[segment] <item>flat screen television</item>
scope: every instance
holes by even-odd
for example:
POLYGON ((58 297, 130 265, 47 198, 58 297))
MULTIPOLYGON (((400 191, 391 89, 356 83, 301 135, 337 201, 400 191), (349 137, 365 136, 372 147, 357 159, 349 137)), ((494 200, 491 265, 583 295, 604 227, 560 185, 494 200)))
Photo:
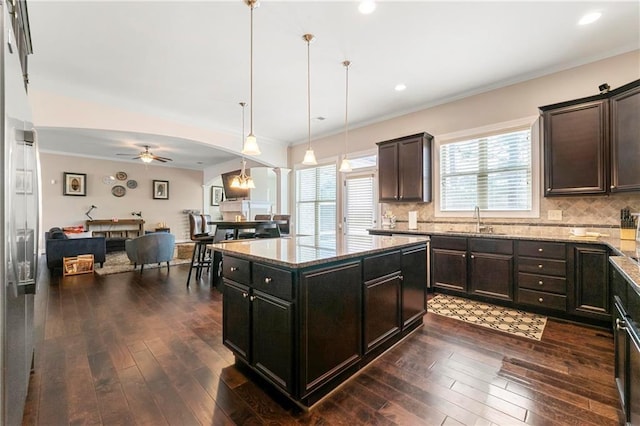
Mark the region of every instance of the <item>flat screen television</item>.
POLYGON ((237 170, 231 172, 225 173, 221 175, 224 192, 224 198, 228 200, 240 199, 249 197, 249 188, 235 188, 231 187, 231 183, 234 177, 240 175, 241 170, 237 170))

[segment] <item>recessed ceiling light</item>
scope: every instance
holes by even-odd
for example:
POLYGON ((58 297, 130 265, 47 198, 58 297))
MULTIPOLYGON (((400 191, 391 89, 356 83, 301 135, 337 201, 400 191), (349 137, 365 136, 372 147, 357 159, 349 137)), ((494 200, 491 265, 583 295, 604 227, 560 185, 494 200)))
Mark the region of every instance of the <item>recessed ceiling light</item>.
POLYGON ((358 10, 363 14, 371 14, 376 8, 376 4, 374 0, 362 0, 358 6, 358 10))
POLYGON ((599 12, 592 12, 587 14, 586 14, 579 20, 578 24, 581 25, 587 25, 592 23, 596 21, 600 18, 602 14, 599 12))
POLYGON ((406 89, 406 85, 402 83, 400 83, 396 85, 395 88, 396 91, 404 91, 406 89))

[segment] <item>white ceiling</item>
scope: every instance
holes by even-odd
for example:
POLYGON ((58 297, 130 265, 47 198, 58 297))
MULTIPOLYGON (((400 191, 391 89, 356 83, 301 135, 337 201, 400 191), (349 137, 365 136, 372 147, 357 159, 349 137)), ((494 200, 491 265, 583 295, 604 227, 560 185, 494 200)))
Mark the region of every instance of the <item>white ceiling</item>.
MULTIPOLYGON (((340 132, 344 126, 345 76, 342 60, 350 59, 349 127, 355 127, 640 48, 640 2, 584 1, 490 1, 392 1, 378 2, 377 10, 371 15, 360 15, 355 1, 264 1, 254 12, 254 132, 257 136, 291 145, 307 140, 307 49, 301 35, 312 32, 317 39, 311 46, 311 116, 327 118, 312 121, 312 138, 340 132), (602 19, 588 26, 576 25, 581 16, 590 11, 602 11, 602 19), (408 88, 403 92, 394 92, 394 86, 402 81, 408 88)), ((240 148, 241 101, 249 102, 249 52, 250 9, 241 1, 76 1, 30 0, 28 4, 34 50, 29 63, 31 90, 47 91, 115 106, 237 136, 240 148)), ((48 128, 39 130, 43 150, 79 152, 86 149, 92 155, 122 160, 123 139, 141 141, 136 146, 150 145, 153 153, 174 158, 174 166, 200 168, 229 159, 230 153, 180 139, 99 131, 48 128)))

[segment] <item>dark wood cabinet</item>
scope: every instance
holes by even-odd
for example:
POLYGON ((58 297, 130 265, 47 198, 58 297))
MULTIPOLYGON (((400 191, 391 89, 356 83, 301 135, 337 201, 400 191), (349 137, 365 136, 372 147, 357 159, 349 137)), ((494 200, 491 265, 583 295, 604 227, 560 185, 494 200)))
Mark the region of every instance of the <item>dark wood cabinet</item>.
POLYGON ((571 259, 574 264, 569 264, 569 270, 573 271, 574 275, 572 280, 573 288, 569 293, 568 308, 571 314, 599 319, 607 320, 611 319, 610 304, 608 263, 609 251, 604 245, 573 245, 573 255, 571 259))
POLYGON ((501 299, 511 301, 513 300, 513 283, 514 265, 513 242, 509 240, 495 239, 481 239, 473 238, 469 239, 470 265, 470 278, 469 289, 470 293, 495 299, 501 299))
POLYGON ((399 271, 396 273, 376 280, 365 282, 364 287, 364 331, 365 353, 369 352, 384 342, 395 334, 399 333, 401 329, 401 276, 399 271))
POLYGON ((636 191, 640 190, 640 142, 640 80, 616 90, 615 94, 610 98, 611 153, 611 192, 636 191))
POLYGON ((405 329, 416 323, 422 323, 422 318, 426 311, 426 292, 428 263, 426 246, 413 249, 406 249, 402 251, 402 259, 401 263, 402 277, 402 281, 401 285, 402 291, 402 328, 405 329))
POLYGON ((544 148, 545 196, 558 196, 582 194, 606 194, 611 192, 634 191, 640 190, 640 163, 636 160, 640 154, 640 80, 636 80, 611 92, 584 98, 541 107, 544 131, 544 148))
POLYGON ((223 342, 242 360, 253 367, 272 382, 289 392, 293 392, 293 360, 294 354, 293 341, 294 311, 293 302, 276 297, 284 289, 291 288, 291 272, 254 263, 254 271, 251 275, 251 263, 246 260, 228 256, 224 262, 223 342), (240 283, 228 278, 230 276, 249 285, 240 283))
POLYGON ((361 262, 351 262, 333 267, 301 272, 300 291, 301 298, 300 309, 301 327, 300 356, 302 361, 300 365, 300 395, 303 399, 338 375, 355 366, 362 356, 362 275, 361 262))
POLYGON ((431 241, 431 282, 433 287, 463 294, 467 294, 467 238, 460 237, 432 236, 431 241))
POLYGON ((544 109, 543 118, 544 126, 545 196, 607 193, 608 155, 608 100, 602 99, 593 101, 544 109))
POLYGON ((637 326, 640 322, 640 295, 637 291, 637 285, 628 281, 615 267, 611 267, 611 278, 613 298, 612 311, 614 336, 615 364, 614 375, 619 394, 624 417, 626 424, 633 425, 640 424, 640 330, 637 326))
POLYGON ((566 244, 553 242, 521 240, 517 242, 517 289, 517 304, 538 308, 545 311, 556 311, 560 313, 566 313, 567 307, 567 275, 566 244))
POLYGON ((431 146, 433 137, 427 133, 418 134, 378 143, 379 202, 430 202, 432 178, 431 173, 431 146))

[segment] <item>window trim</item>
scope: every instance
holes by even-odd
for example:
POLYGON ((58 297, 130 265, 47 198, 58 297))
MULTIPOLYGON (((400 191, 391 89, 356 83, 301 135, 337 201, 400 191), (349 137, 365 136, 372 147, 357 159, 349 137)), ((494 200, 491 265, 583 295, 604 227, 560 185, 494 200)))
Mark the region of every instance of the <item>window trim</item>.
POLYGON ((528 116, 520 119, 439 135, 434 138, 434 159, 437 159, 433 163, 434 217, 441 218, 468 218, 473 217, 473 210, 465 211, 441 211, 440 206, 440 147, 446 144, 500 134, 529 129, 531 130, 531 161, 532 199, 531 209, 527 211, 482 211, 481 217, 510 219, 517 218, 539 218, 540 212, 541 183, 540 170, 541 160, 540 156, 541 136, 539 116, 528 116))

